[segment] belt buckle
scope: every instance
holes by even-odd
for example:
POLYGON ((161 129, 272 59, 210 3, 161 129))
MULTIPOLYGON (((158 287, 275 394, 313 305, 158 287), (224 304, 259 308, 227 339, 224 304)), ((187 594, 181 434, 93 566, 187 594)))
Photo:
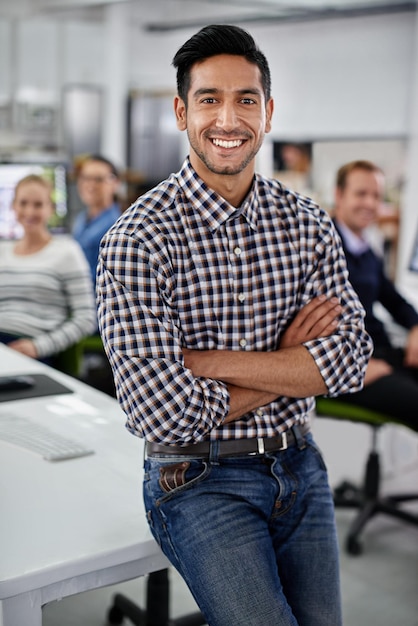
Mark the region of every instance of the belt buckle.
MULTIPOLYGON (((250 456, 259 454, 261 455, 265 453, 265 449, 264 440, 263 438, 257 438, 257 452, 249 453, 250 456)), ((289 444, 287 432, 283 432, 280 436, 281 440, 281 445, 278 449, 279 451, 283 451, 287 449, 289 444)))
POLYGON ((287 432, 283 432, 281 435, 281 440, 282 444, 280 448, 279 446, 279 451, 282 451, 287 449, 288 447, 288 441, 287 432))

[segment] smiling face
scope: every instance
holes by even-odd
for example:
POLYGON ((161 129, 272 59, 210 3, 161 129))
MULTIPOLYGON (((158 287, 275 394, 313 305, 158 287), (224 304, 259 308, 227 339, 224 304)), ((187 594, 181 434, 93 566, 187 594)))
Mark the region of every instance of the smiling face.
POLYGON ((50 191, 48 186, 35 181, 30 181, 18 184, 13 203, 13 207, 18 221, 22 226, 27 235, 43 235, 47 230, 47 224, 53 213, 53 206, 50 197, 50 191))
POLYGON ((384 178, 382 173, 359 169, 355 169, 348 174, 344 188, 336 190, 336 208, 335 212, 337 219, 341 221, 356 234, 361 235, 362 231, 376 221, 383 200, 384 178))
POLYGON ((190 87, 186 104, 179 96, 175 100, 175 109, 178 128, 187 131, 191 148, 190 157, 192 165, 207 184, 215 189, 220 177, 230 177, 242 174, 251 180, 254 172, 254 159, 263 141, 265 133, 270 132, 273 107, 272 98, 266 104, 259 67, 241 56, 221 54, 197 63, 192 67, 190 87))
POLYGON ((119 180, 113 173, 110 166, 106 163, 92 159, 86 161, 82 167, 78 179, 78 192, 83 203, 90 209, 92 214, 99 213, 113 204, 114 198, 119 186, 119 180))

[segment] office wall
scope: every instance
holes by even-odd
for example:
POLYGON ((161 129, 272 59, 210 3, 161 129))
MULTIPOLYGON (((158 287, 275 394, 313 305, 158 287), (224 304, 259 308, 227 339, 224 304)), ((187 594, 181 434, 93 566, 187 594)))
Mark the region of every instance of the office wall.
MULTIPOLYGON (((49 108, 59 119, 63 85, 78 83, 101 86, 103 79, 103 24, 94 22, 85 22, 59 21, 43 18, 16 20, 0 20, 0 157, 18 150, 28 150, 39 145, 32 145, 30 134, 23 128, 31 123, 31 114, 39 114, 39 107, 49 108)), ((58 124, 58 132, 53 134, 50 144, 59 148, 62 144, 62 134, 58 124)))
POLYGON ((64 21, 42 18, 11 20, 0 19, 0 102, 18 97, 29 90, 37 90, 48 93, 49 100, 59 102, 61 84, 69 82, 83 82, 100 85, 103 81, 103 53, 104 49, 103 32, 103 24, 99 22, 64 21))
MULTIPOLYGON (((410 14, 325 21, 290 25, 248 26, 271 63, 273 93, 276 103, 276 110, 273 122, 273 134, 278 136, 320 138, 333 136, 348 137, 392 136, 407 133, 407 128, 415 26, 410 14)), ((130 84, 143 88, 161 88, 174 87, 174 70, 168 66, 175 51, 193 31, 184 30, 166 34, 142 34, 137 30, 132 45, 130 73, 130 84), (149 57, 151 49, 156 51, 151 65, 140 61, 149 57)))
MULTIPOLYGON (((298 138, 360 137, 405 135, 408 131, 410 94, 413 68, 414 21, 409 14, 283 25, 248 26, 266 53, 271 63, 274 96, 276 104, 272 136, 298 138)), ((104 85, 107 98, 113 98, 112 83, 122 90, 120 74, 124 75, 125 89, 175 89, 175 75, 170 63, 174 52, 193 31, 183 30, 161 34, 144 32, 137 21, 131 23, 129 10, 123 5, 109 8, 108 22, 55 21, 42 19, 23 20, 15 22, 0 20, 0 58, 9 61, 0 63, 0 103, 34 90, 49 102, 59 103, 62 84, 76 82, 104 85), (123 50, 127 68, 117 70, 107 50, 123 50), (110 28, 118 11, 126 28, 110 28)), ((124 121, 111 114, 106 121, 107 128, 124 129, 124 121)))

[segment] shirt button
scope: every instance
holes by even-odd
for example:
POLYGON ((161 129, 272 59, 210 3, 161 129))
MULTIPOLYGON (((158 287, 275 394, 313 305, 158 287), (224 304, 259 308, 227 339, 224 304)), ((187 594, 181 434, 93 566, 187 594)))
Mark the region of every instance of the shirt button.
POLYGON ((262 417, 263 415, 263 411, 260 409, 259 408, 256 412, 257 416, 262 417))
POLYGON ((241 248, 237 246, 237 247, 234 248, 234 252, 236 256, 240 256, 242 252, 241 248))
POLYGON ((241 347, 245 347, 247 344, 247 340, 243 338, 243 340, 242 338, 239 342, 239 344, 241 347))
POLYGON ((244 302, 246 298, 245 294, 244 293, 240 293, 239 295, 238 293, 238 299, 240 302, 244 302))

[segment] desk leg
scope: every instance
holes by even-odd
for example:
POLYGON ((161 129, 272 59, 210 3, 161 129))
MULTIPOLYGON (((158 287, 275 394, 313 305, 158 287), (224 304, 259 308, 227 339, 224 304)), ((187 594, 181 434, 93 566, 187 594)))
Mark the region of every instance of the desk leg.
POLYGON ((3 626, 42 626, 42 616, 41 595, 40 591, 33 591, 6 599, 3 599, 1 604, 2 608, 3 622, 3 626))

